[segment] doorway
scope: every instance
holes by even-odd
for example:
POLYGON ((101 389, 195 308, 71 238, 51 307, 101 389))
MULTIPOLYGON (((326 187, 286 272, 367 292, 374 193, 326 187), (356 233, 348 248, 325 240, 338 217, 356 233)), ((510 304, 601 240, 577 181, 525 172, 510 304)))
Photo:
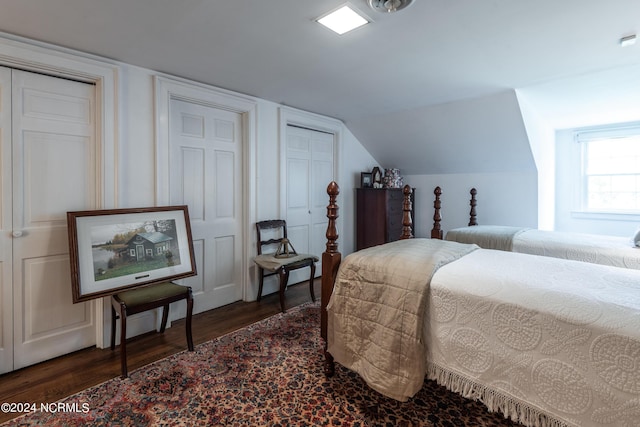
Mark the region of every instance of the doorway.
POLYGON ((188 205, 198 275, 192 278, 185 279, 183 283, 192 287, 194 295, 194 313, 210 310, 242 299, 242 287, 243 211, 242 203, 243 176, 242 169, 243 147, 242 114, 232 111, 179 99, 171 99, 170 104, 169 137, 169 200, 172 205, 188 205))
POLYGON ((0 66, 0 154, 2 165, 0 194, 2 231, 0 239, 2 334, 0 354, 0 372, 7 372, 96 344, 95 305, 90 302, 76 304, 72 302, 66 219, 66 211, 97 208, 99 198, 99 186, 102 181, 98 158, 100 152, 96 129, 96 85, 0 66))
MULTIPOLYGON (((327 225, 326 208, 327 202, 326 187, 334 178, 335 134, 328 132, 320 131, 293 125, 286 125, 286 205, 285 218, 287 222, 289 238, 298 253, 311 253, 321 258, 326 242, 326 229, 327 225)), ((290 277, 290 283, 296 283, 307 279, 304 275, 309 273, 302 271, 293 271, 290 277)), ((318 261, 316 271, 316 276, 320 276, 322 271, 321 261, 318 261)))

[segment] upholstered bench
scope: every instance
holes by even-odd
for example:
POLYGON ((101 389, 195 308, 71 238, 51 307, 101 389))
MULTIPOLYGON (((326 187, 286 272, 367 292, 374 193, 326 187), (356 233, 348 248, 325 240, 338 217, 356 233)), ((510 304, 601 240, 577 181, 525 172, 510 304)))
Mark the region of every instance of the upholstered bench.
POLYGON ((126 378, 128 374, 126 358, 126 320, 127 316, 157 308, 163 307, 163 312, 160 333, 164 332, 168 318, 169 304, 183 299, 187 300, 186 327, 186 334, 188 349, 193 352, 192 326, 193 298, 191 288, 168 282, 153 284, 121 292, 112 296, 111 349, 115 349, 115 341, 116 319, 120 317, 121 323, 120 334, 120 346, 122 378, 126 378))

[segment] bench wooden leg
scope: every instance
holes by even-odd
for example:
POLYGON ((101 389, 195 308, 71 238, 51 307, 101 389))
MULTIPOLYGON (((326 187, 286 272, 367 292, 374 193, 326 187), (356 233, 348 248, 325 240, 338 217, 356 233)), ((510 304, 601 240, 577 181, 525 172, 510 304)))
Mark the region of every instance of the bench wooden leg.
POLYGON ((128 378, 127 360, 126 353, 126 307, 122 307, 120 314, 121 328, 120 347, 121 361, 121 378, 128 378))
POLYGON ((159 333, 164 333, 168 319, 169 309, 169 304, 167 304, 163 306, 163 311, 161 325, 159 333))
POLYGON ((186 333, 188 349, 190 351, 194 351, 194 347, 192 335, 192 316, 194 303, 191 288, 189 288, 187 299, 186 327, 186 333))

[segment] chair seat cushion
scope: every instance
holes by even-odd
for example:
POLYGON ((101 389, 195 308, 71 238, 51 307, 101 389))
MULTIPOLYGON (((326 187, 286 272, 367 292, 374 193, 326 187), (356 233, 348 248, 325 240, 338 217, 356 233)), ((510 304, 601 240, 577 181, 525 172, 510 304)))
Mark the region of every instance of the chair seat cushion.
POLYGON ((317 256, 310 254, 298 254, 292 257, 280 258, 275 257, 274 254, 262 254, 254 257, 254 262, 262 268, 269 271, 275 271, 284 266, 291 268, 295 267, 300 264, 307 264, 311 262, 317 262, 320 260, 317 256))
POLYGON ((128 307, 134 307, 141 304, 147 304, 153 301, 157 301, 188 293, 188 288, 180 285, 168 282, 163 282, 165 283, 154 284, 131 290, 125 291, 115 295, 128 307))

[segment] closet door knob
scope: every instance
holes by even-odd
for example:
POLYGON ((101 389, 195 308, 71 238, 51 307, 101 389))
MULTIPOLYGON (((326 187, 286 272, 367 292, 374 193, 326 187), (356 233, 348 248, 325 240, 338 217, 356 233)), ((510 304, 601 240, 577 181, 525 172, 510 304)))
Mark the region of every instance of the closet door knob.
POLYGON ((20 237, 22 237, 23 233, 22 231, 16 230, 18 231, 13 231, 12 235, 17 238, 20 237))

